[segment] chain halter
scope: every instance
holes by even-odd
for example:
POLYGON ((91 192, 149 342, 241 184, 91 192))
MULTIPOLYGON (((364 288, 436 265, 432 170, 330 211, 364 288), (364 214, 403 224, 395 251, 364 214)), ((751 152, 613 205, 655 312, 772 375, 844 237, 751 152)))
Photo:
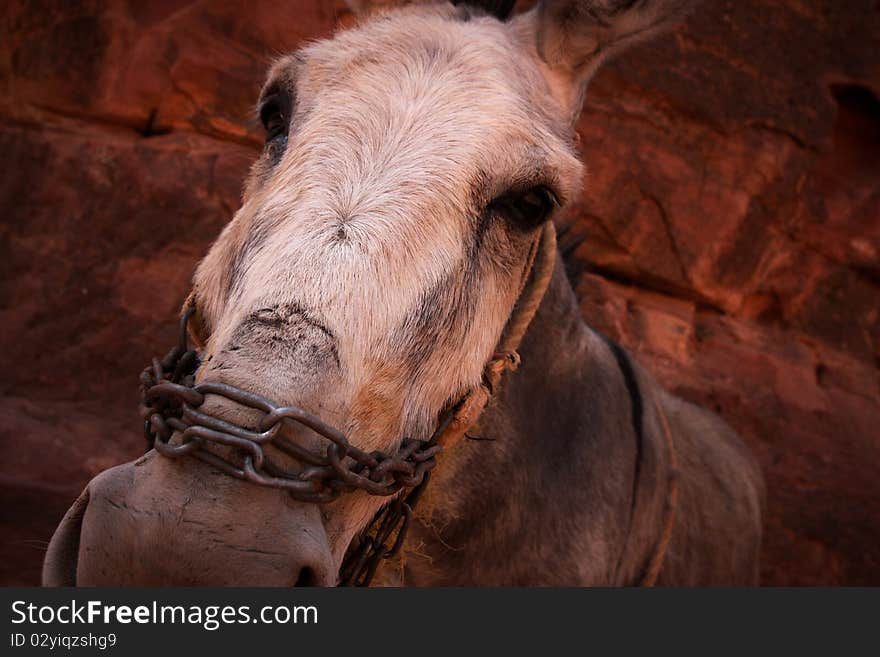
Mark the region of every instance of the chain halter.
POLYGON ((187 346, 187 325, 195 309, 191 305, 182 315, 179 342, 162 360, 155 358, 140 376, 142 396, 141 413, 148 445, 167 458, 195 457, 234 477, 251 482, 288 491, 295 499, 309 503, 324 503, 357 489, 376 496, 393 497, 376 515, 349 548, 340 571, 340 585, 368 586, 381 561, 400 552, 415 506, 429 480, 439 452, 454 445, 474 425, 500 383, 504 370, 515 370, 519 363, 518 347, 541 302, 553 272, 556 248, 555 227, 548 221, 531 248, 519 296, 493 356, 485 366, 481 384, 469 391, 457 403, 442 413, 433 436, 427 441, 404 439, 395 453, 364 451, 351 444, 342 432, 299 407, 278 405, 262 396, 224 383, 194 381, 200 362, 197 352, 187 346), (208 394, 218 396, 261 413, 254 428, 245 428, 200 410, 208 394), (304 425, 329 442, 323 452, 312 451, 284 437, 282 429, 289 421, 304 425), (263 450, 266 445, 271 445, 303 466, 295 472, 284 469, 263 450))

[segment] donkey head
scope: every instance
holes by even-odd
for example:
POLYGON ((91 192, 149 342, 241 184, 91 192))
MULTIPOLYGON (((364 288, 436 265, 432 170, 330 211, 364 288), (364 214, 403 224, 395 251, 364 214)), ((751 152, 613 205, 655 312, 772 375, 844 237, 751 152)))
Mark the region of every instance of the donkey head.
MULTIPOLYGON (((666 27, 682 15, 686 0, 585 0, 546 3, 510 19, 511 2, 452 4, 441 2, 363 12, 361 25, 279 59, 272 66, 258 102, 267 142, 246 184, 242 206, 197 269, 191 301, 197 310, 190 329, 204 356, 196 379, 228 383, 304 409, 341 429, 361 448, 391 450, 404 437, 427 439, 444 408, 477 384, 511 312, 528 268, 530 251, 543 224, 577 195, 583 172, 574 150, 574 125, 590 75, 607 56, 666 27)), ((347 547, 385 500, 356 491, 324 505, 295 502, 286 493, 234 480, 195 460, 171 461, 152 454, 104 473, 91 482, 54 536, 43 575, 47 583, 122 584, 183 583, 334 584, 347 547)), ((250 410, 209 395, 205 405, 214 415, 248 426, 250 410)), ((307 429, 287 428, 289 439, 310 446, 321 444, 307 429)))

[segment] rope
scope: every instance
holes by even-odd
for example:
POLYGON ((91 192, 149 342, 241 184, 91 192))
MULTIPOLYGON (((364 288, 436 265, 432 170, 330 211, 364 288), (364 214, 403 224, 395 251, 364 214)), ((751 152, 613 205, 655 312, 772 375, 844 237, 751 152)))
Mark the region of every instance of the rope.
POLYGON ((547 221, 530 253, 523 285, 513 311, 505 327, 495 352, 484 368, 482 383, 467 393, 458 404, 458 408, 446 429, 437 439, 437 444, 446 449, 456 444, 477 421, 497 388, 505 371, 516 369, 520 362, 518 348, 543 299, 552 277, 556 253, 556 233, 552 222, 547 221))
POLYGON ((498 349, 499 353, 512 353, 518 349, 522 340, 542 301, 553 274, 556 251, 556 236, 555 229, 552 223, 548 222, 545 226, 539 241, 537 251, 533 257, 531 271, 531 279, 522 292, 513 313, 508 322, 498 349))
MULTIPOLYGON (((530 253, 523 285, 514 309, 503 332, 495 353, 485 366, 482 383, 464 396, 445 431, 437 439, 437 444, 446 449, 456 444, 477 421, 497 388, 505 371, 516 369, 520 362, 518 349, 543 299, 552 278, 556 253, 556 233, 552 222, 547 222, 530 253)), ((655 587, 671 541, 678 498, 678 473, 676 451, 667 419, 654 396, 654 402, 656 413, 660 421, 669 460, 669 472, 662 530, 639 585, 645 587, 655 587)))

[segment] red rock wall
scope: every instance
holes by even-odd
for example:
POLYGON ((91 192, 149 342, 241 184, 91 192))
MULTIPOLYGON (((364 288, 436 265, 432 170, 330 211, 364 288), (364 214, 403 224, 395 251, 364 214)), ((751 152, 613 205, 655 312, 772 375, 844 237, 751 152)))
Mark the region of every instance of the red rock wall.
MULTIPOLYGON (((744 435, 765 466, 769 492, 763 575, 766 584, 880 584, 880 151, 880 8, 874 0, 714 0, 697 12, 673 38, 643 47, 607 67, 595 79, 579 128, 588 171, 583 201, 565 221, 563 241, 587 321, 622 342, 673 391, 717 410, 744 435)), ((0 210, 0 492, 0 583, 35 584, 45 542, 75 493, 99 470, 138 455, 143 447, 136 414, 137 375, 147 359, 172 344, 175 316, 195 263, 238 205, 239 186, 260 143, 250 112, 269 56, 330 32, 339 18, 332 2, 156 1, 95 0, 81 3, 7 2, 0 11, 0 210)))

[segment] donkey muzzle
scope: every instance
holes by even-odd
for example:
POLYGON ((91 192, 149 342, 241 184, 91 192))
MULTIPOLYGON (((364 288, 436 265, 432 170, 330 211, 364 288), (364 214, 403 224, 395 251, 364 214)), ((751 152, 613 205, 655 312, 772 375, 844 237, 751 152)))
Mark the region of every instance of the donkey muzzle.
POLYGON ((44 566, 43 585, 116 586, 257 586, 336 585, 337 572, 317 505, 298 502, 281 490, 256 486, 228 477, 207 465, 190 460, 185 464, 150 453, 135 462, 109 469, 91 481, 67 514, 51 539, 44 566))

